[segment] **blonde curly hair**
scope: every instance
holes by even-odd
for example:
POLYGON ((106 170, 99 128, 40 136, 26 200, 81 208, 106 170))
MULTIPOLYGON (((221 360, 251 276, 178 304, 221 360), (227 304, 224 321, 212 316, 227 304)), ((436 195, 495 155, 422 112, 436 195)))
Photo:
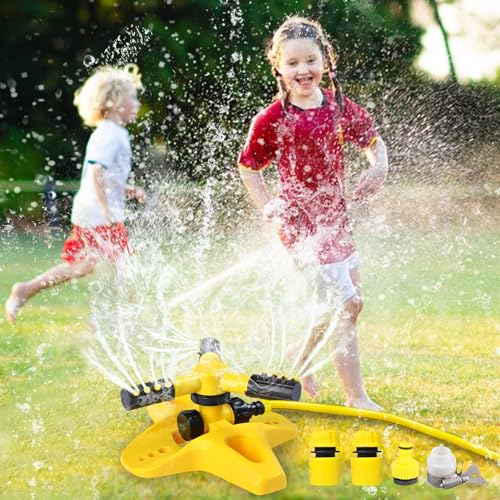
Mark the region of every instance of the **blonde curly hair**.
POLYGON ((101 120, 105 119, 115 110, 119 108, 126 97, 135 96, 138 90, 142 90, 141 75, 138 68, 135 64, 128 64, 123 67, 105 66, 99 67, 84 83, 74 94, 74 103, 85 125, 95 127, 101 120))

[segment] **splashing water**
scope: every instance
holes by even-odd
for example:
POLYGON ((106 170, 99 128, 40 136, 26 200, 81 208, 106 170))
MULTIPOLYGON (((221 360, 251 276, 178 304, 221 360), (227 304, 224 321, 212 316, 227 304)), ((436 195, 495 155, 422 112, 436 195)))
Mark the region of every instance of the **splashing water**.
MULTIPOLYGON (((326 354, 326 345, 335 338, 337 305, 330 306, 330 320, 324 337, 305 362, 301 358, 308 340, 324 313, 314 297, 312 281, 294 267, 294 263, 276 241, 251 229, 247 235, 238 226, 252 227, 248 213, 226 200, 238 197, 235 175, 220 172, 236 172, 232 164, 248 119, 266 99, 251 92, 251 79, 234 78, 235 74, 252 75, 252 65, 267 64, 238 52, 227 51, 221 44, 221 57, 231 58, 232 72, 219 75, 217 67, 206 69, 215 80, 224 83, 214 89, 202 85, 203 100, 191 98, 201 90, 192 88, 189 77, 180 86, 175 80, 167 86, 156 80, 148 91, 156 95, 166 114, 160 127, 150 111, 138 126, 138 138, 151 147, 146 137, 175 128, 185 147, 178 152, 175 140, 164 157, 193 167, 192 173, 214 175, 197 187, 167 182, 153 187, 147 208, 140 214, 130 214, 131 240, 137 253, 119 264, 116 271, 106 268, 90 309, 94 334, 88 358, 115 383, 129 388, 145 381, 172 378, 194 364, 198 337, 211 335, 221 340, 227 362, 236 369, 288 370, 289 375, 307 376, 323 367, 336 353, 326 354), (182 103, 200 110, 192 116, 182 111, 182 103), (202 131, 197 120, 209 109, 202 131), (185 92, 178 101, 168 95, 181 92, 185 92), (299 346, 290 357, 289 345, 299 346)), ((442 241, 442 254, 466 262, 466 242, 450 237, 439 225, 469 209, 463 205, 454 208, 448 203, 461 189, 454 184, 457 174, 464 181, 476 174, 476 164, 487 164, 498 155, 498 149, 483 149, 484 161, 475 161, 477 134, 454 109, 454 97, 444 88, 409 87, 403 80, 375 90, 366 86, 366 95, 351 95, 372 112, 391 154, 391 182, 410 189, 390 198, 376 200, 371 206, 377 217, 368 217, 368 208, 363 203, 349 208, 356 234, 364 234, 377 241, 380 256, 377 267, 401 271, 401 280, 391 281, 378 298, 381 308, 386 307, 401 290, 405 291, 406 269, 416 258, 412 237, 401 232, 401 220, 425 226, 442 241), (420 203, 422 197, 408 182, 444 183, 428 205, 430 189, 425 192, 426 204, 420 203), (460 132, 460 141, 453 136, 460 132)), ((119 64, 133 61, 143 47, 155 48, 149 31, 132 25, 110 44, 100 57, 86 61, 119 64)), ((432 286, 405 299, 417 314, 431 306, 437 292, 445 288, 449 276, 441 276, 432 286)), ((229 38, 238 37, 245 27, 238 1, 228 11, 229 38)), ((459 234, 472 239, 474 226, 490 222, 491 217, 488 212, 465 217, 459 234)), ((203 53, 188 53, 182 73, 189 74, 196 67, 204 67, 203 53)), ((346 163, 353 166, 348 183, 356 182, 362 161, 347 150, 346 163)), ((480 290, 472 298, 488 312, 493 309, 489 296, 480 290)), ((378 258, 371 244, 358 245, 365 262, 378 258)), ((485 182, 483 191, 490 197, 499 195, 492 190, 486 170, 479 175, 485 182)), ((157 48, 163 55, 160 68, 172 63, 172 55, 165 47, 157 48)), ((155 150, 144 148, 139 153, 153 166, 155 150)), ((168 26, 172 38, 183 44, 182 32, 168 26)), ((318 8, 323 11, 325 2, 318 2, 318 8)))
MULTIPOLYGON (((251 371, 283 371, 287 361, 287 349, 292 343, 307 342, 314 326, 324 313, 317 303, 306 275, 298 270, 277 239, 238 234, 221 238, 224 233, 224 222, 215 223, 210 214, 220 202, 213 187, 188 189, 191 211, 182 206, 187 187, 163 183, 154 187, 146 207, 132 216, 131 239, 135 253, 118 261, 116 268, 105 266, 91 286, 102 289, 91 300, 92 345, 88 349, 88 360, 116 385, 133 391, 140 384, 161 379, 169 380, 193 367, 199 338, 209 336, 218 338, 222 343, 224 359, 232 369, 247 373, 251 371)), ((333 320, 322 340, 304 363, 295 358, 289 370, 292 375, 313 373, 331 359, 331 354, 305 370, 305 366, 318 357, 333 334, 335 324, 333 320)))

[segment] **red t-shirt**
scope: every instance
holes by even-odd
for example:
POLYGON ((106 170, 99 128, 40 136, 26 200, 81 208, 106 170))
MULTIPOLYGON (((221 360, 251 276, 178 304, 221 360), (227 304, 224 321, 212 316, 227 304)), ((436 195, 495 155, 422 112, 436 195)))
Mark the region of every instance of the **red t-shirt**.
POLYGON ((285 114, 279 101, 275 101, 256 115, 252 121, 246 143, 238 158, 238 165, 258 172, 273 162, 277 165, 280 183, 279 197, 285 202, 286 209, 280 233, 283 243, 299 261, 323 264, 343 261, 355 251, 347 214, 345 196, 343 146, 344 142, 352 142, 360 148, 368 147, 377 136, 368 112, 345 96, 342 114, 338 116, 338 106, 331 91, 322 88, 325 97, 321 107, 305 110, 289 104, 285 114))

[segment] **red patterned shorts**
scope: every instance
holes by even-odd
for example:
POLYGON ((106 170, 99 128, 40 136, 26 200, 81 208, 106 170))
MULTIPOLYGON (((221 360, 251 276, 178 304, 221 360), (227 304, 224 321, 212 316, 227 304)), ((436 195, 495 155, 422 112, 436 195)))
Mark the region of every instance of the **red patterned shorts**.
POLYGON ((124 253, 128 254, 132 253, 129 244, 127 231, 124 224, 120 223, 109 226, 97 226, 93 228, 85 228, 75 225, 69 237, 64 243, 61 255, 62 261, 72 264, 92 256, 100 258, 105 258, 114 263, 124 253))

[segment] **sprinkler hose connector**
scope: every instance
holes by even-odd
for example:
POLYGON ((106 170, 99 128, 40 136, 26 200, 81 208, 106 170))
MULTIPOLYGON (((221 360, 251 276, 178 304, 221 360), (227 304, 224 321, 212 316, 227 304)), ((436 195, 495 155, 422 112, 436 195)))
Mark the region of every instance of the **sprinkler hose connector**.
POLYGON ((458 473, 456 466, 456 459, 450 449, 442 445, 432 449, 427 459, 427 481, 432 487, 448 489, 466 483, 473 483, 482 485, 486 484, 486 482, 475 465, 471 464, 465 473, 458 473))
POLYGON ((265 406, 262 402, 258 401, 253 402, 249 403, 244 402, 241 398, 233 397, 229 402, 234 414, 234 424, 242 423, 246 423, 250 421, 251 417, 264 414, 266 410, 265 406))
POLYGON ((137 393, 133 393, 123 388, 120 393, 122 405, 128 411, 145 407, 154 404, 169 401, 175 398, 175 389, 173 385, 166 385, 164 379, 157 380, 159 381, 145 383, 145 385, 139 384, 137 393))
POLYGON ((377 486, 381 484, 382 480, 382 461, 381 438, 379 433, 375 431, 361 430, 354 433, 354 447, 351 458, 351 464, 352 484, 359 486, 377 486))
POLYGON ((492 450, 465 440, 455 435, 449 433, 409 419, 388 413, 370 410, 333 405, 313 403, 308 403, 292 401, 277 401, 270 404, 272 410, 300 411, 356 418, 363 418, 390 423, 410 429, 419 432, 437 439, 446 441, 465 450, 472 452, 485 458, 496 462, 500 462, 500 454, 492 450))
POLYGON ((275 375, 269 376, 265 374, 253 374, 248 381, 247 388, 245 394, 250 397, 261 398, 269 400, 284 400, 299 401, 301 396, 301 383, 293 379, 288 379, 284 377, 279 377, 275 375))
POLYGON ((309 468, 310 484, 317 486, 332 486, 340 484, 342 468, 342 464, 339 447, 339 436, 337 431, 313 431, 311 439, 312 450, 309 460, 309 468))
MULTIPOLYGON (((205 430, 205 424, 201 411, 194 410, 185 410, 180 412, 177 417, 177 424, 179 433, 185 441, 190 441, 204 434, 205 430)), ((233 397, 227 403, 232 410, 233 416, 233 424, 248 423, 253 416, 261 415, 265 413, 266 409, 265 405, 259 401, 248 403, 244 402, 241 398, 233 397)))
POLYGON ((413 458, 413 444, 407 442, 399 443, 398 457, 391 463, 391 470, 394 483, 400 485, 405 486, 414 484, 417 482, 419 473, 419 465, 417 460, 413 458))

